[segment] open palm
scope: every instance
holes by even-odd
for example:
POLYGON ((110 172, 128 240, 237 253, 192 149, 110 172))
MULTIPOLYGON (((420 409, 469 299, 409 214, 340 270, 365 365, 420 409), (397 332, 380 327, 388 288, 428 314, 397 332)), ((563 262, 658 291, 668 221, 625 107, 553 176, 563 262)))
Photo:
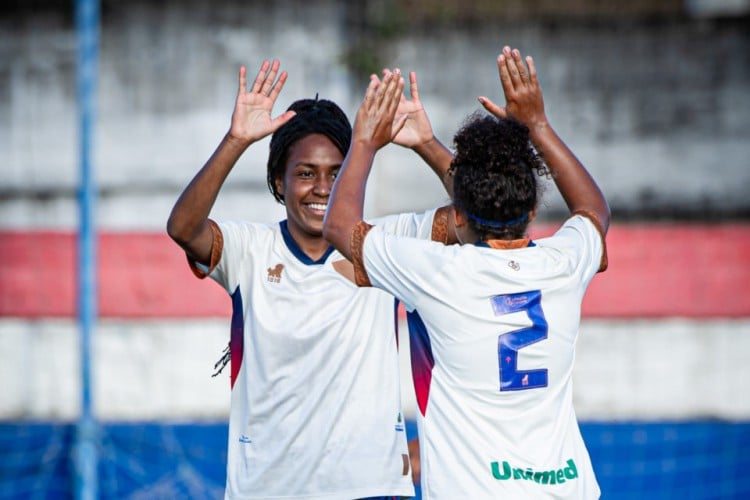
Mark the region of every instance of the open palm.
POLYGON ((393 142, 402 146, 412 148, 428 142, 433 136, 433 131, 429 120, 419 97, 417 81, 415 72, 411 71, 409 75, 410 81, 410 89, 411 99, 407 99, 403 92, 396 113, 397 118, 406 115, 406 120, 402 128, 397 132, 393 138, 393 142))
POLYGON ((250 89, 247 89, 246 68, 241 66, 239 76, 239 88, 231 123, 230 134, 237 139, 249 142, 254 142, 272 133, 294 116, 294 112, 288 111, 276 118, 272 118, 271 113, 274 104, 287 79, 287 74, 285 70, 279 74, 279 61, 275 60, 272 62, 264 61, 250 89))

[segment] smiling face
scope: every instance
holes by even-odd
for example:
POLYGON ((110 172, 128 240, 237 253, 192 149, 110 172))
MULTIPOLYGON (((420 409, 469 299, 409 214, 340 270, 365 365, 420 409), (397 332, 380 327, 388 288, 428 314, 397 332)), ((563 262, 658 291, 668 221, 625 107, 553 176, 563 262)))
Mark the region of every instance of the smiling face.
POLYGON ((322 233, 323 219, 333 184, 344 157, 337 147, 324 134, 311 134, 296 142, 290 147, 283 177, 275 180, 276 189, 283 197, 286 208, 289 232, 302 248, 314 240, 323 242, 322 233))

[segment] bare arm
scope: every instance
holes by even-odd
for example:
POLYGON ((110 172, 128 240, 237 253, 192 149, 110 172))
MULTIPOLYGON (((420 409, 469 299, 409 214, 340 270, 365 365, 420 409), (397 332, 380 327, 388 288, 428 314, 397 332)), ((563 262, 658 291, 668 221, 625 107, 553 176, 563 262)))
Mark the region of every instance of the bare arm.
POLYGON ((366 92, 364 100, 357 113, 354 125, 352 143, 334 184, 324 222, 323 236, 348 259, 352 259, 350 240, 355 225, 362 221, 365 186, 376 152, 391 140, 406 120, 405 116, 393 122, 404 83, 397 69, 394 73, 387 71, 381 83, 376 78, 371 80, 366 92))
POLYGON ((610 218, 610 211, 605 198, 593 178, 578 159, 557 134, 548 122, 544 109, 542 94, 533 60, 529 55, 526 59, 527 69, 518 50, 506 46, 498 57, 497 62, 499 74, 507 104, 504 108, 495 104, 485 97, 479 97, 480 103, 491 113, 500 118, 511 117, 526 125, 529 129, 532 142, 552 172, 553 178, 571 213, 578 211, 585 211, 596 217, 601 225, 602 232, 606 234, 610 218))
POLYGON ((279 60, 264 61, 249 91, 247 90, 246 71, 244 66, 240 68, 238 93, 229 131, 222 140, 213 154, 184 190, 174 206, 167 223, 167 232, 172 239, 183 248, 190 258, 205 265, 209 264, 213 239, 213 233, 209 225, 208 217, 222 185, 239 158, 250 145, 275 131, 294 116, 294 112, 287 112, 274 119, 271 118, 271 110, 287 78, 287 73, 283 70, 279 75, 279 60))

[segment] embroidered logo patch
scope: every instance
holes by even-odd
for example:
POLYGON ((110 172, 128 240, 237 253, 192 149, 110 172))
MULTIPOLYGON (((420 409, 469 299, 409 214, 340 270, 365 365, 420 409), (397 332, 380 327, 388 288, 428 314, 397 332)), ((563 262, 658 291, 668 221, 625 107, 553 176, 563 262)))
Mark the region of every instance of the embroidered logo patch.
POLYGON ((279 283, 281 279, 281 273, 283 269, 283 264, 279 263, 273 268, 268 268, 267 271, 268 272, 267 276, 268 282, 279 283))

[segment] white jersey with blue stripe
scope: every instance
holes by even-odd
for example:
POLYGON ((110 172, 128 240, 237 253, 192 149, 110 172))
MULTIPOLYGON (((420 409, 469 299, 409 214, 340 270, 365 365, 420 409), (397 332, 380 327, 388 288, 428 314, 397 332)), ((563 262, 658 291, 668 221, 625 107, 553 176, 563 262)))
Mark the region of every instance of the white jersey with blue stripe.
MULTIPOLYGON (((219 261, 210 274, 232 297, 231 378, 232 382, 226 498, 347 499, 379 496, 414 496, 401 406, 394 297, 380 290, 359 288, 335 269, 346 260, 332 248, 319 261, 313 262, 295 244, 284 223, 269 225, 245 222, 224 222, 217 225, 223 242, 219 261)), ((429 239, 434 211, 422 216, 393 216, 380 221, 390 232, 429 239)))
POLYGON ((599 488, 578 426, 572 402, 572 374, 582 298, 603 257, 603 240, 591 219, 578 215, 571 217, 554 236, 533 242, 530 246, 513 249, 497 249, 479 245, 444 245, 389 235, 375 228, 367 234, 362 248, 364 269, 372 284, 401 298, 409 314, 412 363, 419 414, 422 490, 424 499, 565 498, 579 499, 598 498, 599 488))

